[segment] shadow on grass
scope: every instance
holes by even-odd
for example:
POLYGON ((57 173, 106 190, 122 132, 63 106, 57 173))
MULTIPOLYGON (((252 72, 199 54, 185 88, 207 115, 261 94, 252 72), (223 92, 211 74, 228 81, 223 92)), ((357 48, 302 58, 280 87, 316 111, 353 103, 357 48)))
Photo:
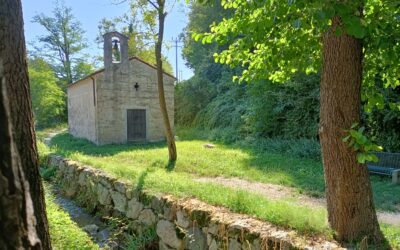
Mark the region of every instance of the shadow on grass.
POLYGON ((172 163, 170 160, 166 166, 166 170, 169 172, 173 171, 174 170, 176 165, 176 161, 172 161, 172 163))
POLYGON ((51 141, 52 145, 55 149, 55 153, 61 154, 67 156, 77 152, 87 155, 94 156, 111 156, 117 154, 121 152, 125 152, 135 150, 142 150, 160 148, 164 148, 167 144, 164 142, 138 143, 116 144, 102 145, 98 146, 88 140, 79 138, 75 138, 67 133, 62 133, 53 137, 51 141))
MULTIPOLYGON (((254 143, 248 146, 244 143, 238 144, 226 144, 218 142, 213 142, 219 148, 236 149, 246 153, 249 157, 242 159, 237 163, 238 167, 258 172, 259 177, 255 178, 246 178, 256 181, 269 182, 297 188, 300 193, 304 193, 311 196, 318 197, 324 196, 324 175, 321 161, 311 159, 295 157, 287 153, 283 153, 269 152, 267 147, 254 143)), ((79 153, 91 156, 111 156, 119 153, 140 150, 163 149, 167 150, 165 142, 138 144, 121 144, 98 146, 85 139, 77 139, 66 133, 55 136, 52 140, 52 143, 55 147, 55 152, 63 155, 68 156, 74 153, 79 153)), ((371 176, 371 181, 374 195, 374 199, 376 207, 381 210, 400 211, 400 195, 400 185, 392 185, 389 178, 383 178, 376 176, 371 176)), ((179 171, 181 167, 176 165, 176 162, 164 164, 164 161, 156 160, 152 160, 152 166, 164 167, 168 172, 179 171)), ((235 173, 227 173, 225 177, 230 177, 235 176, 235 173)), ((190 160, 181 164, 191 164, 190 160)), ((147 173, 142 176, 143 182, 147 173)), ((185 153, 182 149, 181 154, 185 153)), ((181 141, 187 141, 186 139, 181 141)), ((225 160, 221 158, 221 161, 225 160)))

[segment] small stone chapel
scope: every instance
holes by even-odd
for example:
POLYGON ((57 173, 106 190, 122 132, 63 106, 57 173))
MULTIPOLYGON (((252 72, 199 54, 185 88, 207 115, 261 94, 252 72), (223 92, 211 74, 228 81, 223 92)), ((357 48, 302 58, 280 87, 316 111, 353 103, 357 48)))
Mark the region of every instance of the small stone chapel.
MULTIPOLYGON (((128 38, 119 32, 111 32, 104 35, 104 68, 97 71, 69 85, 67 90, 68 100, 68 117, 69 133, 75 137, 87 139, 98 145, 118 143, 156 141, 165 140, 163 121, 159 103, 156 67, 136 57, 128 57, 128 38)), ((164 72, 164 88, 168 113, 172 128, 174 124, 174 87, 175 77, 164 72)))

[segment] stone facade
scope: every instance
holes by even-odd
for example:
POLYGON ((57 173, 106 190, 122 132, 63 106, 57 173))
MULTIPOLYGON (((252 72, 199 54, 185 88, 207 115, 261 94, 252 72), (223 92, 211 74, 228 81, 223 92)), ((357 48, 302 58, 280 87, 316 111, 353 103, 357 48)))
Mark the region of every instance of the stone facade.
MULTIPOLYGON (((145 141, 157 141, 165 139, 163 121, 159 103, 157 81, 157 73, 155 67, 147 63, 136 57, 127 58, 127 39, 118 33, 113 32, 105 35, 104 57, 105 68, 92 74, 84 79, 72 84, 68 87, 68 114, 69 132, 74 136, 88 139, 97 144, 124 143, 128 142, 128 126, 127 115, 128 109, 136 109, 145 110, 146 114, 146 132, 145 141), (120 39, 121 57, 119 62, 112 62, 112 53, 111 38, 116 36, 120 39)), ((164 89, 169 117, 172 127, 174 123, 174 86, 175 78, 164 72, 164 89)))
POLYGON ((85 79, 73 85, 68 88, 68 113, 69 133, 77 137, 85 138, 91 141, 96 142, 97 138, 96 131, 96 109, 94 97, 95 92, 93 91, 94 87, 94 80, 90 79, 85 79))
POLYGON ((271 249, 275 250, 298 249, 323 249, 327 250, 342 249, 337 243, 314 237, 308 237, 300 235, 293 231, 280 229, 266 222, 241 214, 233 213, 224 208, 213 206, 192 198, 178 199, 170 195, 150 194, 131 184, 122 182, 111 177, 101 171, 64 158, 60 156, 50 155, 48 164, 57 168, 56 179, 62 186, 66 195, 78 198, 82 202, 89 205, 92 209, 106 216, 119 216, 131 220, 129 224, 134 233, 139 234, 150 228, 155 229, 159 243, 159 249, 166 249, 215 250, 219 249, 236 250, 262 250, 271 249))

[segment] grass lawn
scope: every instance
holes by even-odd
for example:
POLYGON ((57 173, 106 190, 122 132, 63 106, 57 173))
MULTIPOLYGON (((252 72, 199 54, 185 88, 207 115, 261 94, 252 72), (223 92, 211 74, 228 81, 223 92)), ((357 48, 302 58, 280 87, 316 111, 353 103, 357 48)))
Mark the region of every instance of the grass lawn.
POLYGON ((45 194, 47 215, 49 224, 50 236, 53 249, 84 249, 86 250, 99 249, 98 247, 91 239, 75 222, 71 220, 68 213, 63 210, 54 202, 54 197, 51 193, 51 191, 47 185, 45 185, 45 194))
MULTIPOLYGON (((254 147, 239 146, 222 144, 217 143, 215 148, 210 149, 201 146, 210 142, 205 140, 184 139, 177 142, 178 160, 174 166, 168 165, 168 153, 164 143, 96 146, 85 140, 74 138, 64 133, 53 138, 53 152, 104 170, 115 176, 141 185, 149 191, 169 193, 182 197, 193 196, 212 204, 225 206, 234 211, 246 213, 271 222, 280 226, 292 228, 304 233, 314 233, 331 235, 326 219, 326 209, 313 209, 296 205, 288 201, 275 201, 269 200, 262 196, 244 191, 239 191, 214 184, 194 182, 193 179, 204 176, 210 177, 214 176, 235 177, 257 182, 279 184, 295 188, 300 193, 316 196, 323 196, 324 188, 323 172, 321 163, 315 160, 294 157, 287 155, 273 153, 254 147)), ((375 203, 380 210, 396 210, 396 204, 400 204, 400 197, 395 194, 400 192, 400 186, 393 186, 388 179, 383 180, 373 177, 372 179, 375 196, 375 203)), ((387 227, 388 235, 394 228, 387 227)))

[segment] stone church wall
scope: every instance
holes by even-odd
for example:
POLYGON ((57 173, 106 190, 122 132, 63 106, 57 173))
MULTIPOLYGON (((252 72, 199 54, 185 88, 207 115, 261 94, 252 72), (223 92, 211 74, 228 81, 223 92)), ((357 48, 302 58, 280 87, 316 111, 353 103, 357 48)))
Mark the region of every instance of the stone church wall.
MULTIPOLYGON (((135 59, 131 59, 128 64, 122 64, 112 65, 96 77, 97 89, 97 98, 98 144, 121 143, 127 142, 127 109, 146 109, 146 123, 147 127, 146 136, 146 141, 157 141, 165 139, 163 121, 159 105, 156 70, 148 65, 135 59), (135 87, 136 82, 140 86, 136 91, 135 87)), ((170 121, 173 127, 174 121, 174 80, 171 76, 164 75, 164 86, 166 99, 170 121)))
POLYGON ((94 97, 93 84, 92 79, 88 78, 76 83, 68 88, 68 117, 69 133, 74 136, 80 138, 85 138, 90 140, 96 143, 96 131, 95 102, 94 97))

